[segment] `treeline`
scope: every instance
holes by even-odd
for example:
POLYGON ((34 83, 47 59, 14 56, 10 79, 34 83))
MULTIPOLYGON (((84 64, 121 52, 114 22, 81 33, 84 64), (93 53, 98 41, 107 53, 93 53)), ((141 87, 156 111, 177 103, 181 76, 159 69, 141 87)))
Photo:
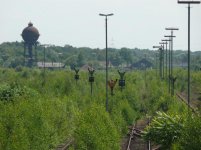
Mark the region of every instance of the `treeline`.
MULTIPOLYGON (((105 49, 100 49, 98 48, 94 49, 87 47, 74 47, 70 45, 65 45, 64 47, 51 45, 46 48, 46 62, 62 62, 67 66, 71 66, 76 65, 74 66, 80 67, 86 64, 91 65, 96 68, 100 68, 104 66, 105 58, 105 49), (60 52, 63 55, 59 55, 60 52)), ((155 51, 147 49, 143 49, 133 48, 134 49, 126 48, 117 49, 113 48, 108 48, 108 59, 112 66, 117 67, 121 66, 125 67, 129 67, 131 64, 135 63, 144 58, 153 64, 154 68, 156 66, 156 62, 159 61, 159 56, 158 51, 155 51)), ((6 67, 15 68, 18 66, 24 66, 24 48, 23 43, 19 42, 6 42, 1 44, 0 45, 0 67, 6 67)), ((187 51, 178 50, 174 52, 173 58, 174 62, 173 62, 175 67, 187 67, 187 51)), ((201 51, 196 52, 192 52, 191 55, 192 69, 201 69, 201 51)), ((44 47, 39 44, 37 47, 37 61, 44 61, 44 47)))

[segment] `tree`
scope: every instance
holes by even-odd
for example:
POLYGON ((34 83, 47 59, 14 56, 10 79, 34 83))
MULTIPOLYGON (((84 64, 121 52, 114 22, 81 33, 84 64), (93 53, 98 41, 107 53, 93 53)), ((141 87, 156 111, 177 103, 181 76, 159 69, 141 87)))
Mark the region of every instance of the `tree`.
POLYGON ((69 57, 65 60, 65 64, 70 66, 77 65, 77 56, 75 55, 73 55, 69 57))
POLYGON ((77 61, 78 66, 83 66, 86 62, 85 58, 83 54, 83 53, 80 52, 78 56, 77 61))
POLYGON ((122 64, 123 62, 121 57, 119 53, 114 53, 114 54, 110 56, 110 60, 111 62, 114 66, 118 66, 122 64))
POLYGON ((126 62, 127 66, 132 63, 132 54, 130 50, 126 48, 122 48, 119 53, 120 53, 120 55, 125 62, 126 62))

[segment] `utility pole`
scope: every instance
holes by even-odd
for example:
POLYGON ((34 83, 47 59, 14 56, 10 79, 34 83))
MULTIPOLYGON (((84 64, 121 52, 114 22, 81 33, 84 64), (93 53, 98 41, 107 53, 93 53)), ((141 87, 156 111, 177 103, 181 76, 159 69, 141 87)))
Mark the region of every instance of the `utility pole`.
POLYGON ((178 0, 178 4, 188 4, 188 109, 189 111, 190 103, 190 5, 193 4, 200 4, 200 1, 182 1, 178 0))
MULTIPOLYGON (((162 54, 163 62, 163 78, 164 80, 165 72, 164 74, 165 66, 165 52, 166 54, 166 62, 167 60, 167 42, 159 42, 160 45, 161 43, 163 50, 162 54), (165 46, 163 45, 166 45, 166 53, 165 50, 165 46)), ((167 76, 167 69, 166 71, 166 78, 167 76)), ((166 68, 167 68, 167 67, 166 66, 166 68)))
POLYGON ((165 42, 166 48, 166 74, 165 72, 166 76, 166 79, 168 79, 167 73, 168 61, 168 51, 167 46, 169 41, 169 46, 170 44, 170 40, 166 39, 162 39, 163 42, 165 42))
POLYGON ((174 79, 173 74, 173 38, 177 36, 175 36, 173 35, 173 31, 178 30, 180 30, 178 28, 170 27, 169 28, 165 28, 166 30, 170 30, 171 31, 171 35, 167 36, 164 37, 169 37, 171 41, 171 45, 170 48, 171 46, 170 57, 170 73, 169 80, 171 81, 169 81, 171 84, 171 96, 173 96, 173 89, 174 91, 173 86, 173 77, 174 79))
POLYGON ((46 47, 44 47, 44 58, 43 62, 44 74, 45 77, 45 66, 46 58, 45 60, 46 56, 45 58, 46 52, 46 47))
POLYGON ((157 48, 159 51, 159 62, 160 60, 159 65, 159 71, 160 79, 162 79, 162 47, 160 46, 153 46, 153 48, 157 48))
POLYGON ((171 77, 173 74, 173 37, 177 37, 173 35, 173 31, 178 30, 180 29, 172 27, 171 27, 169 28, 165 28, 166 30, 170 30, 171 32, 171 36, 164 36, 166 37, 170 37, 171 39, 171 77))
MULTIPOLYGON (((171 78, 170 80, 171 76, 171 69, 172 71, 171 66, 171 46, 172 40, 171 35, 166 35, 163 37, 169 37, 169 54, 168 52, 169 60, 169 67, 168 68, 169 72, 168 76, 169 82, 169 93, 171 93, 171 78)), ((172 36, 175 37, 177 36, 172 36)))
POLYGON ((107 35, 107 18, 108 16, 112 16, 115 14, 112 13, 110 14, 99 14, 100 16, 104 16, 105 18, 105 26, 106 40, 106 110, 108 113, 108 50, 107 35))
POLYGON ((156 78, 157 76, 157 68, 158 64, 157 59, 157 52, 156 52, 155 56, 156 62, 156 66, 155 64, 156 68, 156 78))

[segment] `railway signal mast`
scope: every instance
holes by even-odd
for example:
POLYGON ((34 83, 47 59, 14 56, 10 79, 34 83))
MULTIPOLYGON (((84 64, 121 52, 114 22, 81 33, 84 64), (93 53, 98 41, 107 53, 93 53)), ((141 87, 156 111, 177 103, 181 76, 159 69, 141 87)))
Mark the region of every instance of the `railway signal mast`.
POLYGON ((178 0, 178 4, 188 4, 188 110, 190 106, 190 7, 191 9, 190 5, 193 4, 200 4, 200 1, 187 0, 189 1, 184 0, 182 1, 178 0))

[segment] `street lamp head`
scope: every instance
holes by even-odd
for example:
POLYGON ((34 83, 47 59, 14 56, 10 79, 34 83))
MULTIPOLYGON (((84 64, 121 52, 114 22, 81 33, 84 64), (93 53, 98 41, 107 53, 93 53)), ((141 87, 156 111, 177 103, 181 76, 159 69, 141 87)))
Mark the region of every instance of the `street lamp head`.
POLYGON ((107 14, 107 16, 113 16, 114 14, 112 12, 111 14, 107 14))
POLYGON ((162 39, 162 41, 167 41, 165 42, 170 41, 172 40, 167 39, 162 39))
POLYGON ((190 0, 184 0, 182 1, 178 0, 178 4, 200 4, 200 1, 190 0))
POLYGON ((99 14, 99 16, 107 16, 104 14, 99 14))
POLYGON ((161 48, 161 46, 153 46, 153 48, 161 48))
POLYGON ((159 44, 163 44, 163 45, 168 43, 166 42, 159 42, 159 44))
POLYGON ((169 38, 173 37, 177 37, 176 36, 168 35, 163 36, 166 37, 171 37, 169 38))
POLYGON ((102 13, 98 14, 101 16, 106 16, 104 17, 115 15, 113 13, 109 14, 100 14, 102 13))
POLYGON ((179 30, 179 28, 173 27, 167 27, 169 28, 165 28, 165 30, 179 30))

